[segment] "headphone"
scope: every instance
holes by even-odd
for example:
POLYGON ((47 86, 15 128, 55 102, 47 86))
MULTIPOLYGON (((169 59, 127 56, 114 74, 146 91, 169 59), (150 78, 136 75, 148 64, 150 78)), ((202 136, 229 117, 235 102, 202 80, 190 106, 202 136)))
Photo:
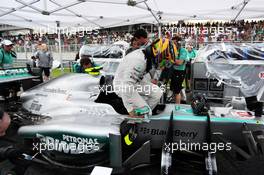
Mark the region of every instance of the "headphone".
POLYGON ((196 96, 195 94, 192 100, 191 105, 191 106, 194 114, 199 116, 206 115, 207 115, 209 108, 209 106, 206 99, 204 95, 200 94, 196 94, 196 96))

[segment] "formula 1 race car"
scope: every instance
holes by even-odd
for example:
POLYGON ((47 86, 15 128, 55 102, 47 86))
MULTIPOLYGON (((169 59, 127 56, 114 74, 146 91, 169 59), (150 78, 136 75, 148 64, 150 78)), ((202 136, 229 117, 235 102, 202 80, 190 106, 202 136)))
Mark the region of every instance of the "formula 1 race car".
POLYGON ((253 112, 220 107, 208 107, 203 100, 198 98, 190 105, 160 104, 154 110, 149 122, 131 123, 126 118, 127 114, 121 99, 113 92, 107 89, 112 86, 112 76, 93 76, 85 74, 74 74, 67 74, 39 85, 25 92, 21 96, 23 109, 20 113, 16 113, 16 120, 20 120, 23 126, 18 131, 28 149, 27 153, 23 154, 26 161, 39 164, 48 168, 54 168, 61 171, 87 174, 96 166, 104 166, 113 168, 112 173, 129 174, 144 174, 142 170, 138 173, 136 168, 145 165, 155 165, 149 171, 158 168, 158 174, 173 174, 179 172, 182 167, 186 167, 190 174, 215 174, 220 171, 217 167, 219 163, 215 157, 215 153, 222 152, 235 152, 239 160, 248 160, 256 155, 262 155, 264 151, 263 137, 264 121, 261 117, 255 117, 253 112), (246 147, 246 152, 238 147, 246 147), (175 168, 176 164, 179 169, 175 168))

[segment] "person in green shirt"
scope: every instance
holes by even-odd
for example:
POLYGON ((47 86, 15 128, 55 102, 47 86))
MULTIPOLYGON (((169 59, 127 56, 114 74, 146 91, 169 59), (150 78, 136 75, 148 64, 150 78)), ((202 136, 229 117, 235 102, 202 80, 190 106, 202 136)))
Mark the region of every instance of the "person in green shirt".
MULTIPOLYGON (((0 53, 0 69, 6 69, 12 67, 14 59, 16 59, 16 55, 14 51, 12 51, 13 45, 13 43, 9 40, 4 40, 1 42, 0 53)), ((0 91, 0 95, 4 97, 8 97, 10 94, 11 92, 12 96, 12 97, 16 98, 16 91, 17 93, 20 89, 20 83, 16 82, 11 82, 7 83, 1 84, 0 91)))
POLYGON ((191 83, 191 64, 192 60, 194 60, 195 59, 197 55, 197 51, 195 50, 191 44, 188 44, 186 48, 187 50, 188 61, 186 65, 186 87, 187 85, 186 90, 187 88, 186 92, 189 91, 190 91, 191 83))
POLYGON ((177 36, 173 36, 172 40, 177 47, 178 51, 178 55, 176 55, 176 58, 174 64, 171 68, 171 72, 170 75, 171 81, 170 88, 173 92, 175 95, 175 100, 176 104, 180 104, 181 100, 181 95, 180 93, 183 88, 183 86, 182 85, 185 78, 186 73, 185 68, 186 70, 186 64, 188 60, 187 52, 185 48, 181 47, 180 41, 181 43, 181 37, 177 36))
POLYGON ((73 72, 78 73, 85 73, 85 69, 87 69, 93 67, 94 67, 92 62, 90 58, 87 56, 82 56, 81 60, 80 58, 80 63, 77 63, 73 65, 73 72))
POLYGON ((195 50, 191 44, 188 44, 186 48, 187 49, 187 53, 189 61, 190 61, 196 58, 197 54, 197 50, 195 50))
POLYGON ((1 44, 2 44, 2 47, 0 49, 0 68, 3 68, 12 67, 13 61, 15 58, 16 60, 16 55, 14 51, 12 51, 13 45, 13 43, 9 40, 3 40, 1 44))
POLYGON ((102 68, 102 67, 97 65, 93 62, 91 61, 90 57, 86 55, 82 55, 80 61, 80 63, 76 62, 78 63, 73 64, 73 72, 76 73, 87 73, 91 75, 100 75, 100 71, 102 68))

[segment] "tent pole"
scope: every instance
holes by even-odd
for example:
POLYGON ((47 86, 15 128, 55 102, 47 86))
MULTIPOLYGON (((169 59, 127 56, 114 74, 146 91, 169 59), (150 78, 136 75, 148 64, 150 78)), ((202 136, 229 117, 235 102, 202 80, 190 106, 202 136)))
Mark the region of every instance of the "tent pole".
POLYGON ((159 23, 158 26, 158 37, 161 38, 162 37, 161 28, 161 23, 159 23))
POLYGON ((0 14, 0 17, 10 14, 16 11, 24 8, 28 6, 29 5, 35 4, 36 3, 40 1, 41 0, 32 0, 34 1, 27 3, 29 4, 23 4, 23 5, 16 8, 12 8, 8 11, 7 11, 2 14, 0 14))
POLYGON ((234 21, 236 21, 238 17, 241 13, 250 0, 244 0, 243 2, 243 6, 242 7, 239 11, 236 16, 232 21, 236 22, 234 21))
MULTIPOLYGON (((103 28, 103 26, 102 26, 97 23, 93 21, 88 19, 80 14, 75 13, 73 10, 67 9, 70 7, 66 7, 68 8, 65 8, 65 10, 73 14, 74 15, 83 19, 86 21, 96 25, 97 26, 101 28, 103 28)), ((63 6, 53 0, 51 0, 49 1, 60 7, 64 7, 63 6)))
POLYGON ((47 0, 43 0, 43 6, 45 11, 47 11, 47 0))
POLYGON ((62 55, 61 46, 61 34, 60 25, 60 21, 56 21, 57 25, 57 29, 59 44, 58 42, 59 46, 59 53, 60 63, 61 67, 60 65, 61 71, 62 74, 64 72, 63 67, 62 55))
POLYGON ((150 11, 150 12, 157 22, 160 23, 159 19, 157 17, 153 12, 151 8, 150 8, 146 2, 145 0, 144 3, 146 6, 148 11, 150 11))
POLYGON ((154 14, 152 10, 148 5, 146 2, 147 1, 143 1, 146 6, 148 11, 150 11, 150 12, 157 22, 158 24, 158 35, 160 39, 161 35, 161 25, 162 25, 160 21, 161 17, 159 15, 159 18, 154 14))

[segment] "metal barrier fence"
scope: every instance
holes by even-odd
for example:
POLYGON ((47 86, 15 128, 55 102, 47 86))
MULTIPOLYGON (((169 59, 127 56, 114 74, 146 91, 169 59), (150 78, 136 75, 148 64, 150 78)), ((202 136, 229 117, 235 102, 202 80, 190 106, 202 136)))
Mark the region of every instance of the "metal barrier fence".
MULTIPOLYGON (((23 52, 34 53, 37 49, 37 45, 27 46, 28 45, 22 46, 15 45, 14 47, 14 51, 17 52, 23 52)), ((68 44, 66 45, 62 45, 61 48, 62 52, 75 52, 77 53, 83 44, 68 44)), ((209 44, 219 43, 223 43, 222 42, 195 42, 194 40, 193 45, 197 47, 201 47, 205 46, 209 44)), ((264 41, 225 41, 224 43, 263 43, 264 41)), ((49 51, 54 52, 59 52, 59 46, 57 45, 48 45, 49 51)), ((90 44, 93 45, 97 45, 95 44, 90 44)))
MULTIPOLYGON (((79 51, 82 45, 83 44, 71 44, 69 45, 62 45, 61 48, 62 54, 62 58, 66 60, 74 60, 75 56, 79 51)), ((18 58, 23 58, 23 59, 27 58, 27 59, 31 57, 37 50, 37 45, 33 45, 35 46, 14 46, 14 51, 18 54, 18 58)), ((53 53, 54 59, 58 59, 60 57, 59 54, 59 46, 57 45, 48 45, 49 51, 53 53)), ((219 43, 223 43, 221 42, 204 42, 200 43, 198 42, 194 42, 193 45, 194 45, 196 49, 200 49, 204 47, 209 44, 219 43)), ((227 42, 223 42, 226 43, 264 43, 264 41, 229 41, 227 42)))
MULTIPOLYGON (((14 47, 14 51, 18 53, 25 53, 23 52, 33 53, 37 51, 37 45, 27 46, 29 45, 21 46, 15 45, 14 47)), ((61 48, 62 52, 75 52, 77 53, 80 49, 82 45, 83 44, 71 44, 69 45, 62 45, 61 48)), ((59 46, 57 45, 48 45, 48 47, 49 51, 54 52, 59 52, 59 46)))
POLYGON ((198 42, 194 42, 193 45, 194 45, 196 49, 200 49, 208 45, 209 44, 225 43, 232 43, 236 44, 243 43, 253 43, 251 44, 256 43, 264 43, 264 41, 226 41, 224 42, 221 41, 217 42, 200 42, 202 43, 198 42))

